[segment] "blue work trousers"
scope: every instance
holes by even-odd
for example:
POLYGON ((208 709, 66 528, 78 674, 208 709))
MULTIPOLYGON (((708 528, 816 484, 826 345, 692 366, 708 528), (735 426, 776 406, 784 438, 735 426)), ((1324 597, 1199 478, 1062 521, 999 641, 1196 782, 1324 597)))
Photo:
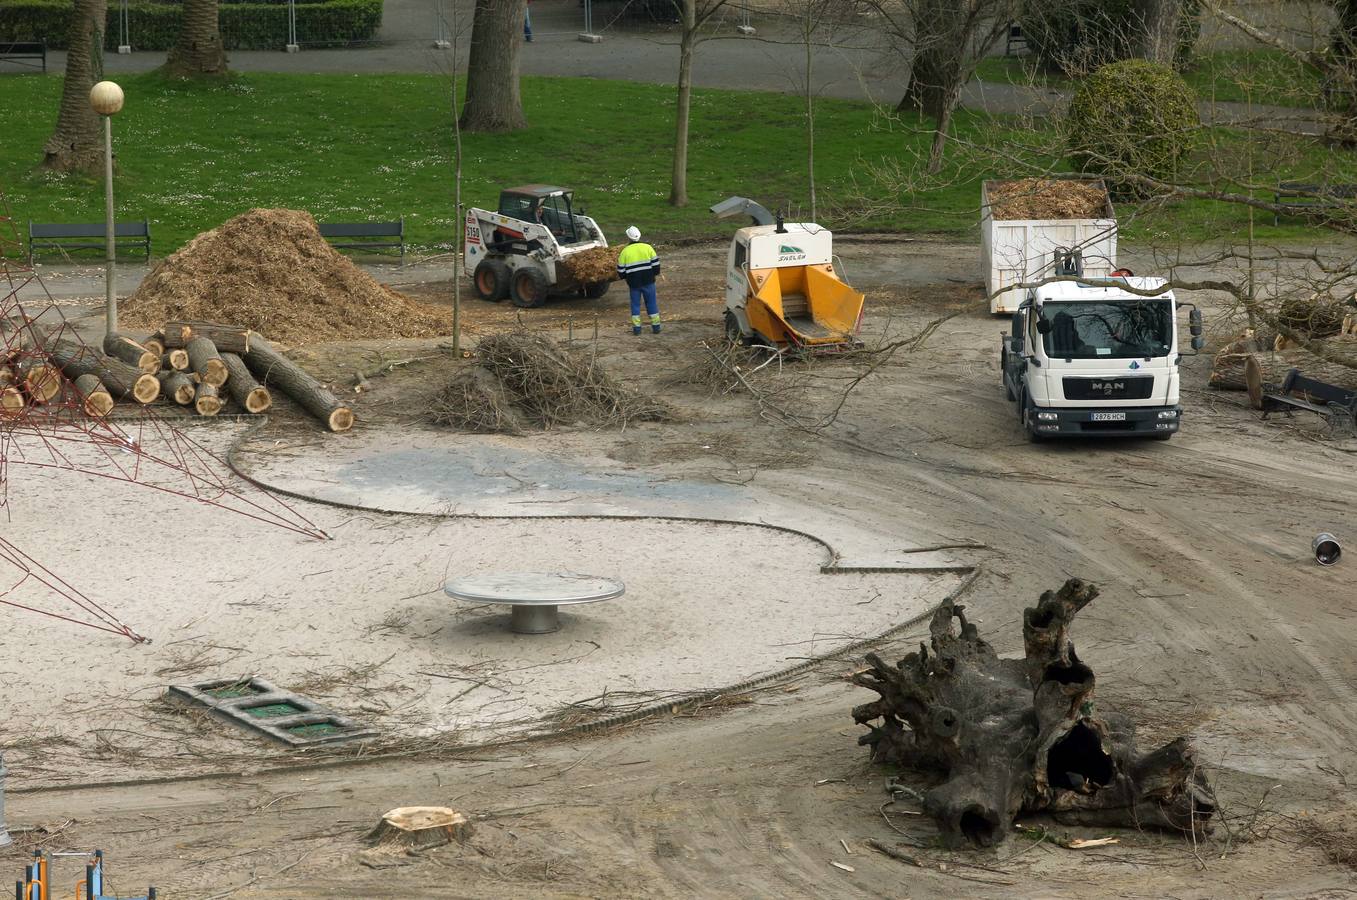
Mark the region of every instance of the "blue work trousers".
POLYGON ((658 307, 656 285, 652 283, 638 287, 630 287, 631 313, 634 321, 639 321, 642 300, 644 300, 646 311, 653 321, 658 321, 658 307))

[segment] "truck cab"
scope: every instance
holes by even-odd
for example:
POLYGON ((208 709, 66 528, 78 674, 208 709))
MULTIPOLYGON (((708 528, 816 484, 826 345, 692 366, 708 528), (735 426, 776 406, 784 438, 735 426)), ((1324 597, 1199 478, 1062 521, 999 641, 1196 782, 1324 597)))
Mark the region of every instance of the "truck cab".
POLYGON ((1124 276, 1113 279, 1134 290, 1159 292, 1149 297, 1117 287, 1094 286, 1078 281, 1058 281, 1030 289, 1012 317, 1011 331, 1002 338, 1001 365, 1007 398, 1016 404, 1020 421, 1032 441, 1058 437, 1145 437, 1166 440, 1180 429, 1179 366, 1180 360, 1178 314, 1180 306, 1189 306, 1192 351, 1201 349, 1201 317, 1194 305, 1179 303, 1163 278, 1124 276))

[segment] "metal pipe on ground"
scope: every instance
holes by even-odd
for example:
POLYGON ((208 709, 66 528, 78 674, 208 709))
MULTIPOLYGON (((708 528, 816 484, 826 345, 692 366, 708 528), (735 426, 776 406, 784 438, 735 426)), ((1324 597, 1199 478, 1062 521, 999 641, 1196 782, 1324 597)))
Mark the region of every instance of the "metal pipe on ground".
POLYGON ((1332 534, 1326 532, 1316 536, 1312 542, 1312 549, 1318 563, 1323 566, 1332 566, 1338 562, 1342 553, 1341 546, 1332 534))

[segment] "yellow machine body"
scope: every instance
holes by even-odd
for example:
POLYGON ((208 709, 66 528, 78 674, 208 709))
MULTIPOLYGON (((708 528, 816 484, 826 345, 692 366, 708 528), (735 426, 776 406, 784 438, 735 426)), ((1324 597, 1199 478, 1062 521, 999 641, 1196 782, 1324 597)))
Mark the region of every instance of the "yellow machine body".
POLYGON ((831 232, 811 223, 791 223, 783 225, 757 225, 737 230, 728 258, 727 295, 727 327, 732 336, 780 347, 831 350, 857 345, 865 297, 839 278, 833 259, 831 232))

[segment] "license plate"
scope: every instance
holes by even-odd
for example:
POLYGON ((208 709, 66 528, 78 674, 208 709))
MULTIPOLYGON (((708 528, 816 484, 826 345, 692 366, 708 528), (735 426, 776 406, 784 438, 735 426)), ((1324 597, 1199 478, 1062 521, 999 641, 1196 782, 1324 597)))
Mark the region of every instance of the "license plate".
POLYGON ((1126 414, 1123 412, 1096 412, 1091 414, 1091 421, 1126 421, 1126 414))

